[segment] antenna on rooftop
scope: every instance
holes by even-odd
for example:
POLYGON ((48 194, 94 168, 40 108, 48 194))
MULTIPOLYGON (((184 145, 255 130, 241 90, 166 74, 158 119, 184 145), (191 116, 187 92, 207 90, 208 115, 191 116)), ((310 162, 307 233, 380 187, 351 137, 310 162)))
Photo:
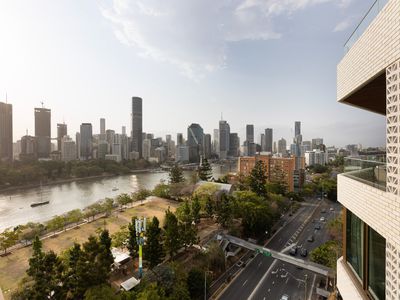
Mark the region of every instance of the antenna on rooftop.
POLYGON ((42 106, 43 109, 44 107, 44 102, 43 101, 40 102, 42 106))

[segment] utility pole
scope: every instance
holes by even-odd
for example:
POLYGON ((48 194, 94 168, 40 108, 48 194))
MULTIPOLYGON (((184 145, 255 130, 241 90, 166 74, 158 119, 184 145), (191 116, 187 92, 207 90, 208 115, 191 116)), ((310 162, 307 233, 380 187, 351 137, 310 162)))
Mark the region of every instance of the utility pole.
POLYGON ((142 257, 142 248, 144 244, 144 234, 146 231, 146 218, 142 218, 144 219, 136 219, 135 222, 135 227, 137 239, 137 242, 139 246, 139 278, 141 279, 143 274, 142 257))

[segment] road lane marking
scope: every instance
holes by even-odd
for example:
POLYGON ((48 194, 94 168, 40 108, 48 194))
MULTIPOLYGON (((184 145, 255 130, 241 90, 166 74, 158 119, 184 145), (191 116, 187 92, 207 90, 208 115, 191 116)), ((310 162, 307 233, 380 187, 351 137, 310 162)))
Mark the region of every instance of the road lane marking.
POLYGON ((247 279, 243 284, 242 286, 243 288, 248 281, 247 279))
POLYGON ((311 298, 313 294, 314 287, 317 275, 316 277, 316 274, 314 274, 313 282, 311 287, 309 297, 306 299, 311 300, 311 298))

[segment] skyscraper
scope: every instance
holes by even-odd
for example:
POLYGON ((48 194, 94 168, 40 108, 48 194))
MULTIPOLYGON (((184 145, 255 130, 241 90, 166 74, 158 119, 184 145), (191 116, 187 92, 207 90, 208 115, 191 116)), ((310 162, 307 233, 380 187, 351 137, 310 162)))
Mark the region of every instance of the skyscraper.
POLYGON ((67 135, 67 126, 64 122, 63 124, 59 123, 57 125, 57 150, 60 151, 61 151, 61 146, 62 138, 67 135))
POLYGON ((237 133, 230 133, 230 139, 229 144, 230 142, 229 152, 229 156, 236 157, 238 157, 240 153, 239 152, 240 144, 240 140, 237 133))
POLYGON ((12 110, 12 105, 6 103, 0 102, 0 160, 12 160, 13 156, 13 143, 12 110))
POLYGON ((142 123, 142 98, 136 97, 132 97, 132 147, 132 151, 140 153, 139 154, 139 158, 142 158, 142 130, 143 132, 142 123))
POLYGON ((273 152, 273 130, 272 128, 268 128, 266 129, 265 130, 265 148, 267 152, 273 152))
POLYGON ((200 161, 200 156, 203 155, 203 141, 204 135, 202 127, 199 124, 193 123, 188 127, 187 136, 188 134, 187 141, 187 145, 189 148, 189 162, 194 163, 199 163, 200 161))
POLYGON ((261 150, 262 152, 266 151, 266 145, 265 134, 263 133, 261 133, 260 140, 261 150))
POLYGON ((47 158, 50 156, 51 148, 51 110, 44 108, 34 108, 35 120, 35 135, 37 143, 38 158, 47 158))
POLYGON ((105 135, 106 122, 105 118, 100 118, 100 133, 101 135, 105 135))
POLYGON ((177 146, 179 146, 183 145, 183 134, 181 133, 177 133, 177 146))
POLYGON ((301 134, 301 122, 299 121, 295 121, 295 137, 301 134))
POLYGON ((219 155, 220 159, 225 159, 227 158, 230 145, 229 141, 230 137, 230 127, 227 121, 222 120, 220 121, 219 122, 219 155))
POLYGON ((278 140, 278 148, 277 150, 279 154, 286 155, 287 151, 287 144, 285 139, 284 138, 280 138, 282 139, 278 140))
POLYGON ((92 157, 92 139, 93 135, 92 134, 92 124, 90 123, 82 123, 80 127, 80 155, 81 159, 86 160, 91 159, 92 157))
POLYGON ((209 134, 204 134, 204 147, 203 145, 204 153, 204 158, 208 158, 207 159, 211 157, 211 135, 209 134))
POLYGON ((219 129, 214 129, 213 134, 213 153, 219 156, 219 129))
POLYGON ((254 125, 249 124, 247 125, 246 126, 246 141, 249 143, 254 143, 254 125))

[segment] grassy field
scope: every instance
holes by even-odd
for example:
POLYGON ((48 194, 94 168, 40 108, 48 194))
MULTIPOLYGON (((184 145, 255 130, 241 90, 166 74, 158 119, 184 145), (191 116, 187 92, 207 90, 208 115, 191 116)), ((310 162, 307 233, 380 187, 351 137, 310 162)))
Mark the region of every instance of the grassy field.
MULTIPOLYGON (((158 218, 162 225, 166 209, 167 210, 169 206, 171 211, 175 211, 179 203, 159 198, 155 199, 142 205, 128 209, 117 214, 113 213, 109 218, 102 218, 87 224, 80 226, 80 228, 70 230, 59 234, 53 238, 49 238, 43 241, 43 247, 45 251, 52 250, 59 253, 67 249, 72 246, 74 242, 81 243, 85 242, 90 235, 96 234, 96 229, 105 227, 111 234, 118 231, 121 226, 128 224, 133 216, 152 218, 154 215, 158 218)), ((11 292, 16 289, 21 279, 25 276, 25 272, 28 267, 28 262, 32 252, 32 247, 27 247, 21 249, 15 250, 12 254, 5 257, 0 257, 0 287, 3 291, 4 295, 6 299, 10 298, 11 292)))

